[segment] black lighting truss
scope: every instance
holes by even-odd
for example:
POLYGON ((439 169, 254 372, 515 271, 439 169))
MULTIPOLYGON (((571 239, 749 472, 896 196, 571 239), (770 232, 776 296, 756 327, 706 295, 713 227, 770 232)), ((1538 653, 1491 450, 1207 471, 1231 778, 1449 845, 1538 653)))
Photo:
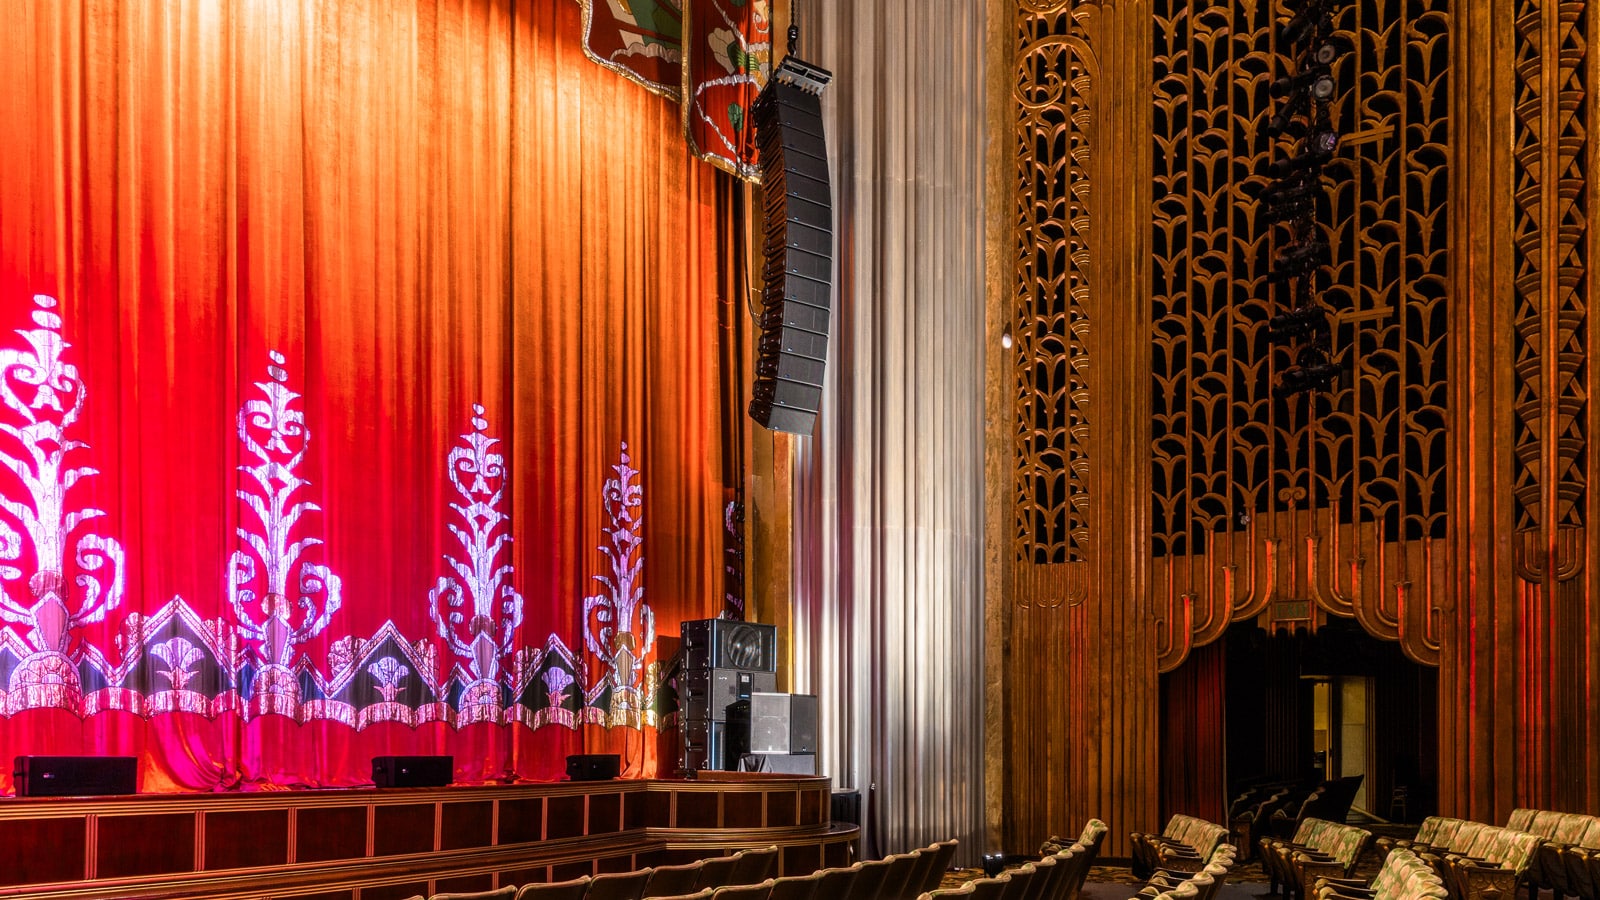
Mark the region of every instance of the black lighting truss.
POLYGON ((1326 281, 1331 252, 1319 229, 1318 219, 1327 202, 1322 180, 1323 169, 1339 147, 1339 134, 1333 129, 1330 105, 1338 91, 1332 67, 1341 52, 1333 39, 1333 15, 1342 0, 1290 0, 1291 17, 1280 27, 1280 43, 1293 63, 1293 71, 1275 80, 1269 88, 1278 104, 1266 127, 1269 138, 1287 137, 1293 141, 1293 154, 1269 164, 1269 183, 1259 196, 1265 221, 1273 228, 1281 227, 1289 234, 1272 259, 1268 278, 1282 310, 1269 321, 1269 338, 1275 344, 1298 346, 1292 366, 1283 371, 1274 392, 1281 396, 1330 389, 1341 370, 1330 360, 1332 324, 1318 297, 1326 281))

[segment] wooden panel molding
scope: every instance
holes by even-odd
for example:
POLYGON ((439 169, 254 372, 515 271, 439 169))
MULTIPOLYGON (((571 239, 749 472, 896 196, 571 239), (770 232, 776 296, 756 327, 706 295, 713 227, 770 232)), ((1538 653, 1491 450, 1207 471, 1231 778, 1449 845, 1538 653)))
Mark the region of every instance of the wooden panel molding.
POLYGON ((787 875, 813 871, 812 860, 850 861, 859 830, 826 821, 832 782, 824 777, 725 776, 699 781, 658 780, 374 790, 341 790, 90 798, 14 798, 0 801, 0 845, 0 897, 61 898, 257 898, 335 896, 348 898, 436 893, 458 884, 514 884, 721 855, 742 847, 780 846, 780 869, 787 875), (717 805, 725 796, 743 798, 739 828, 679 820, 675 811, 684 797, 717 805), (665 796, 666 804, 638 803, 636 821, 623 828, 624 800, 665 796))

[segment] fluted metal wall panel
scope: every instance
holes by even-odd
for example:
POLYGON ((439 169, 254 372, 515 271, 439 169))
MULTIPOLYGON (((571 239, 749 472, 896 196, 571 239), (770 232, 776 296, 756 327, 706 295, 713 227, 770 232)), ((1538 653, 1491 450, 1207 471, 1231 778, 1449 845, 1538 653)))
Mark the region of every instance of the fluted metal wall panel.
POLYGON ((984 161, 986 149, 985 4, 943 4, 938 13, 898 3, 801 1, 794 10, 802 32, 798 56, 834 71, 834 80, 823 96, 835 195, 836 301, 822 412, 814 437, 795 441, 795 574, 793 645, 795 690, 820 694, 822 766, 839 787, 871 792, 869 850, 892 853, 952 836, 961 839, 961 861, 974 862, 983 848, 983 505, 984 161))

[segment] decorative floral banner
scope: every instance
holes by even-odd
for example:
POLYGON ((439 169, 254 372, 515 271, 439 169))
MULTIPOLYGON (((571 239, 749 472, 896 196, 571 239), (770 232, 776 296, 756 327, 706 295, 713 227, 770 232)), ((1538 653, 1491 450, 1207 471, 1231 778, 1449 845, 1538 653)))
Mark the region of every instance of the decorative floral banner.
POLYGON ((336 721, 361 729, 380 722, 474 724, 653 726, 655 613, 643 597, 643 489, 625 443, 600 500, 609 521, 600 549, 613 571, 592 577, 604 590, 583 600, 586 659, 553 633, 539 646, 521 645, 524 601, 517 589, 504 496, 508 471, 482 404, 472 405, 469 426, 445 461, 453 516, 443 524, 456 543, 440 559, 440 574, 424 600, 438 636, 406 637, 391 619, 366 640, 340 630, 344 580, 320 559, 319 514, 303 470, 312 435, 284 353, 269 351, 265 375, 237 414, 239 543, 220 578, 228 613, 210 620, 179 596, 149 614, 128 611, 111 647, 98 644, 81 629, 117 610, 125 594, 121 545, 93 528, 106 511, 81 505, 75 495, 97 471, 81 462, 92 448, 76 435, 88 393, 72 361, 55 299, 37 295, 30 324, 0 343, 0 467, 15 478, 0 480, 0 718, 43 707, 88 716, 115 709, 145 716, 177 712, 336 721), (304 645, 331 628, 334 635, 323 665, 304 645))
POLYGON ((770 0, 584 0, 585 48, 591 58, 656 92, 681 102, 686 139, 695 155, 746 180, 757 181, 756 148, 748 110, 772 69, 771 8, 770 0))
POLYGON ((675 100, 680 98, 683 22, 682 0, 581 0, 583 6, 584 44, 586 54, 597 63, 637 82, 653 92, 675 100))
POLYGON ((687 137, 695 154, 745 180, 758 180, 754 129, 747 112, 770 74, 772 53, 769 0, 694 0, 691 30, 683 103, 687 137))

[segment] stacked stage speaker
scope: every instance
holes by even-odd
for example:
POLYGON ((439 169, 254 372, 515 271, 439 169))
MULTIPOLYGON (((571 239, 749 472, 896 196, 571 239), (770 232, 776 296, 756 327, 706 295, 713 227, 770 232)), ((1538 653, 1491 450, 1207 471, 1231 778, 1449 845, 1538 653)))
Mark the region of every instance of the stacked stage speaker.
POLYGON ((763 309, 755 379, 749 410, 755 420, 769 429, 811 435, 821 400, 831 308, 832 241, 831 195, 819 95, 831 78, 831 73, 790 56, 785 58, 751 108, 757 131, 763 182, 765 227, 763 309))
POLYGON ((816 696, 782 693, 756 692, 728 707, 724 757, 724 766, 729 769, 797 774, 816 774, 817 729, 818 711, 816 696))
POLYGON ((723 769, 726 751, 727 719, 729 706, 758 692, 770 692, 776 689, 776 628, 770 625, 718 619, 684 621, 681 626, 682 669, 679 678, 681 692, 679 713, 684 769, 723 769))

